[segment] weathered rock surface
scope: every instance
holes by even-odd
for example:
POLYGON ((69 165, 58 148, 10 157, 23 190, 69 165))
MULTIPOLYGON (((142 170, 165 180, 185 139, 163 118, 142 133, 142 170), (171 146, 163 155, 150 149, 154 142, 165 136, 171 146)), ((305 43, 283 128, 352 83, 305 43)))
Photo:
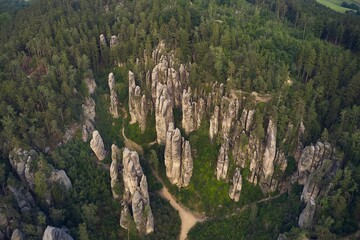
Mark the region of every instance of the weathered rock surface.
POLYGON ((249 133, 249 132, 251 129, 254 115, 255 111, 256 110, 251 109, 249 110, 243 109, 241 117, 241 123, 245 131, 245 132, 249 133))
POLYGON ((303 210, 299 217, 298 225, 302 228, 306 228, 311 226, 314 215, 316 208, 316 206, 314 198, 309 199, 309 203, 307 203, 305 208, 303 210))
POLYGON ((63 170, 59 170, 53 169, 50 175, 49 182, 52 183, 56 183, 61 185, 65 187, 66 190, 70 190, 72 188, 72 184, 65 171, 63 170))
POLYGON ((136 227, 139 231, 147 234, 154 231, 154 221, 152 212, 150 206, 148 190, 148 186, 146 177, 143 173, 142 169, 139 162, 139 157, 137 152, 125 148, 123 152, 123 177, 125 190, 124 195, 123 209, 121 213, 120 224, 122 227, 127 228, 128 226, 127 217, 129 214, 128 206, 131 205, 133 217, 136 225, 136 227))
POLYGON ((82 126, 82 138, 83 142, 87 142, 90 134, 94 131, 94 123, 96 115, 95 106, 95 102, 92 97, 86 97, 84 103, 82 104, 83 116, 84 122, 82 126))
POLYGON ((157 138, 157 142, 160 144, 164 144, 166 140, 166 133, 170 123, 174 122, 172 104, 171 98, 168 92, 168 89, 166 85, 161 85, 163 84, 159 83, 157 85, 156 93, 155 114, 156 126, 157 138))
POLYGON ((73 240, 73 238, 71 236, 61 229, 55 227, 47 226, 47 227, 44 232, 43 238, 41 239, 46 240, 73 240))
POLYGON ((119 173, 121 158, 121 153, 118 147, 114 144, 112 144, 111 150, 112 148, 112 153, 111 157, 112 161, 110 168, 111 186, 112 193, 114 198, 119 200, 120 196, 117 192, 116 187, 117 189, 117 184, 119 184, 119 173))
POLYGON ((145 95, 141 95, 141 90, 139 86, 136 86, 134 74, 130 71, 129 72, 128 76, 129 80, 129 110, 131 117, 131 123, 133 123, 138 122, 140 127, 141 131, 144 132, 146 127, 147 111, 148 107, 147 106, 147 100, 145 95))
POLYGON ((19 229, 15 229, 12 234, 11 236, 11 240, 25 240, 25 234, 21 231, 19 229))
POLYGON ((192 101, 192 93, 190 88, 187 90, 183 89, 182 100, 182 126, 186 134, 188 134, 200 127, 202 119, 205 113, 205 102, 202 97, 197 100, 199 101, 192 101))
POLYGON ((111 35, 110 44, 110 48, 112 48, 118 44, 118 37, 114 35, 112 37, 111 35))
POLYGON ((31 166, 32 162, 38 158, 38 155, 36 151, 31 149, 32 150, 27 151, 20 148, 17 148, 10 152, 9 157, 10 164, 17 173, 20 179, 24 182, 28 184, 31 189, 34 189, 35 185, 34 180, 34 172, 30 169, 32 169, 31 166))
POLYGON ((118 98, 115 87, 115 78, 113 73, 110 73, 108 77, 108 83, 110 91, 110 106, 109 110, 112 115, 114 118, 118 118, 119 117, 118 110, 118 98))
POLYGON ((91 95, 96 91, 97 85, 94 78, 92 77, 87 77, 86 79, 85 77, 85 81, 84 79, 86 86, 87 86, 89 95, 91 95))
POLYGON ((210 139, 212 140, 217 136, 219 129, 219 118, 220 108, 217 106, 215 106, 213 115, 211 116, 210 121, 210 127, 209 131, 210 139))
POLYGON ((93 138, 92 139, 90 142, 90 146, 93 151, 98 159, 100 161, 104 160, 106 156, 106 152, 104 148, 104 144, 102 139, 98 131, 96 130, 95 130, 92 135, 93 138))
POLYGON ((192 175, 193 167, 193 160, 192 156, 190 143, 183 138, 178 128, 174 129, 173 123, 171 123, 167 132, 165 151, 164 155, 166 168, 166 174, 171 183, 176 185, 179 187, 184 187, 188 186, 192 175))
POLYGON ((101 34, 99 37, 100 43, 101 45, 106 46, 107 46, 107 44, 106 39, 104 34, 101 34))
POLYGON ((236 117, 239 105, 238 104, 238 100, 235 98, 222 97, 221 110, 221 116, 222 120, 221 129, 221 137, 224 139, 231 137, 229 135, 233 125, 233 123, 236 117))
POLYGON ((275 123, 270 119, 268 124, 266 141, 265 150, 263 158, 263 173, 265 178, 267 178, 271 177, 274 171, 274 163, 276 151, 276 133, 277 131, 275 123))
POLYGON ((228 170, 229 166, 228 149, 229 151, 229 140, 227 139, 225 139, 220 148, 217 161, 216 174, 217 180, 226 180, 228 170))
POLYGON ((233 177, 233 183, 230 188, 229 190, 229 194, 230 198, 237 202, 239 201, 242 187, 242 178, 240 170, 240 168, 236 168, 235 173, 233 177))

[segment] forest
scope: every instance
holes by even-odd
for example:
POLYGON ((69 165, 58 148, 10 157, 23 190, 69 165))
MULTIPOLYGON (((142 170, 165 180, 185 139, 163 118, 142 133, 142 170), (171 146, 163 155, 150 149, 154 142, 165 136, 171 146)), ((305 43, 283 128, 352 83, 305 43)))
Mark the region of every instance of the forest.
MULTIPOLYGON (((290 239, 338 239, 359 232, 360 213, 360 16, 335 12, 313 0, 151 0, 132 1, 128 0, 33 0, 25 2, 20 0, 0 0, 0 215, 13 220, 6 229, 0 224, 0 239, 6 239, 6 230, 22 229, 27 239, 40 239, 46 226, 66 227, 73 239, 176 239, 180 230, 180 219, 176 211, 156 193, 164 185, 155 178, 154 169, 178 201, 193 211, 205 212, 210 220, 196 225, 189 233, 189 239, 276 239, 283 233, 290 239), (277 143, 288 153, 293 148, 282 143, 289 120, 297 127, 302 121, 307 128, 302 139, 304 147, 319 140, 332 143, 343 160, 339 169, 331 180, 329 191, 317 199, 317 207, 312 226, 306 229, 297 227, 297 218, 304 207, 300 201, 302 186, 294 184, 292 190, 268 202, 256 203, 266 197, 259 188, 245 181, 239 203, 235 203, 228 198, 228 183, 216 180, 214 173, 219 142, 208 142, 209 124, 205 122, 194 132, 186 135, 196 152, 193 177, 188 188, 180 190, 167 181, 163 156, 165 147, 160 145, 149 146, 156 138, 154 115, 148 116, 146 132, 142 133, 138 125, 131 124, 128 114, 121 113, 119 119, 113 119, 108 111, 108 73, 113 72, 116 79, 116 88, 121 108, 128 112, 128 70, 134 71, 141 87, 145 89, 146 77, 143 73, 154 68, 153 64, 137 64, 137 59, 151 58, 151 52, 162 40, 178 59, 189 66, 190 87, 210 91, 208 86, 216 82, 226 84, 226 88, 272 96, 271 101, 255 106, 256 135, 262 137, 267 132, 262 118, 272 116, 278 123, 277 143), (80 130, 68 141, 66 131, 77 126, 84 119, 81 114, 83 101, 89 94, 83 80, 87 78, 94 78, 98 87, 93 96, 96 103, 95 127, 102 133, 106 150, 116 143, 120 148, 125 146, 121 128, 125 127, 125 135, 143 147, 144 153, 140 160, 148 179, 150 200, 155 220, 155 232, 146 236, 139 234, 134 227, 124 231, 119 225, 120 203, 112 198, 109 172, 103 170, 111 161, 109 156, 99 164, 87 143, 82 143, 80 130), (17 148, 32 149, 39 153, 35 177, 36 189, 31 189, 19 178, 8 160, 10 151, 17 148), (74 187, 67 192, 60 186, 47 184, 48 170, 45 163, 66 171, 74 187), (22 214, 11 191, 12 187, 29 191, 36 202, 29 213, 22 214), (102 33, 108 41, 115 34, 120 42, 110 50, 99 42, 102 33), (228 218, 228 214, 239 208, 245 208, 239 214, 228 218), (51 204, 46 201, 49 194, 53 200, 51 204)), ((294 161, 289 160, 285 175, 290 175, 296 168, 294 161)), ((174 110, 175 121, 180 121, 181 111, 174 110)))

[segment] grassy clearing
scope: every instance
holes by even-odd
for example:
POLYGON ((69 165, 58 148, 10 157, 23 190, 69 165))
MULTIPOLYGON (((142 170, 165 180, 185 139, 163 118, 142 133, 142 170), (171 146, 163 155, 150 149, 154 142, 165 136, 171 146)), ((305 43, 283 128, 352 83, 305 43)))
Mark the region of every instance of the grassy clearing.
POLYGON ((350 3, 354 3, 360 6, 360 0, 318 0, 316 1, 334 10, 335 11, 339 12, 344 13, 348 10, 352 10, 351 9, 342 7, 341 4, 341 3, 345 1, 345 2, 350 3))

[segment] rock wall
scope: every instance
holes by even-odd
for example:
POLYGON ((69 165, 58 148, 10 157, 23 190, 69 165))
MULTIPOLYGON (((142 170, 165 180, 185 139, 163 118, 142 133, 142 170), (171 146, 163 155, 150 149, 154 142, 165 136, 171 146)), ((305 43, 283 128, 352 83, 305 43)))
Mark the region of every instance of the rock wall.
POLYGON ((133 218, 137 228, 140 232, 148 234, 154 231, 154 220, 152 212, 150 207, 150 203, 148 191, 148 186, 146 177, 143 173, 139 160, 138 153, 125 148, 123 152, 123 177, 124 185, 125 189, 123 199, 123 208, 121 212, 120 224, 123 228, 127 229, 129 227, 127 219, 130 215, 129 206, 131 207, 132 211, 133 218))
POLYGON ((104 160, 106 156, 106 152, 104 148, 104 144, 100 134, 97 130, 95 130, 92 135, 92 139, 90 142, 90 146, 93 151, 98 159, 100 161, 104 160))
POLYGON ((147 109, 147 102, 146 97, 145 95, 141 95, 141 91, 140 87, 136 85, 135 80, 135 78, 133 72, 129 71, 128 75, 129 83, 129 110, 131 117, 131 123, 133 123, 138 122, 140 127, 141 131, 144 132, 146 127, 147 109))
POLYGON ((118 98, 115 87, 115 78, 113 73, 110 73, 108 77, 108 83, 110 91, 110 105, 109 110, 110 112, 114 118, 118 118, 119 117, 118 110, 118 98))
POLYGON ((113 198, 118 199, 120 198, 120 196, 117 191, 117 187, 119 183, 119 175, 121 159, 121 153, 118 147, 114 144, 111 146, 112 152, 111 156, 112 162, 110 166, 110 172, 111 184, 111 188, 113 196, 113 198))
POLYGON ((242 176, 240 170, 240 168, 236 168, 235 173, 232 180, 232 184, 229 190, 229 197, 236 202, 238 202, 239 201, 242 187, 242 176))
POLYGON ((216 173, 217 180, 226 180, 229 166, 229 159, 228 155, 229 145, 229 140, 227 139, 225 139, 222 144, 220 148, 217 160, 216 173))
POLYGON ((171 183, 176 185, 179 187, 184 187, 188 186, 192 175, 193 167, 193 160, 192 156, 190 143, 183 138, 178 128, 174 129, 173 122, 169 126, 167 133, 165 150, 164 157, 165 158, 166 174, 171 183))
POLYGON ((194 131, 200 127, 203 118, 205 113, 205 102, 202 97, 197 100, 199 101, 193 101, 192 98, 192 93, 190 88, 187 90, 183 89, 182 100, 182 127, 184 130, 186 134, 188 134, 194 131))
POLYGON ((169 124, 174 122, 172 104, 171 98, 166 85, 163 85, 160 83, 157 84, 156 92, 155 113, 156 128, 157 136, 157 142, 160 144, 164 144, 166 140, 166 133, 169 126, 169 124))

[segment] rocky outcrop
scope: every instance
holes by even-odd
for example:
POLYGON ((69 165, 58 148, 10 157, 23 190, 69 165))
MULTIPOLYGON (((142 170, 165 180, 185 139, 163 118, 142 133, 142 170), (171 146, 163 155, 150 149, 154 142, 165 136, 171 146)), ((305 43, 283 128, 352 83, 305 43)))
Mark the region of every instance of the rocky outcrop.
POLYGON ((186 134, 188 134, 200 127, 202 119, 205 113, 205 101, 201 98, 196 102, 197 101, 192 101, 192 93, 190 88, 187 90, 183 89, 182 100, 182 126, 186 134))
POLYGON ((120 196, 117 191, 117 186, 119 183, 119 174, 121 158, 121 153, 118 147, 114 144, 113 144, 111 148, 112 149, 112 153, 111 157, 112 161, 110 168, 111 187, 113 198, 118 199, 120 198, 120 196))
POLYGON ((99 37, 100 44, 104 46, 107 46, 106 38, 104 34, 101 34, 99 37))
POLYGON ((150 203, 148 191, 148 186, 146 177, 143 173, 142 169, 139 162, 139 157, 137 152, 125 148, 123 152, 123 177, 124 185, 125 189, 123 199, 123 209, 121 212, 120 225, 125 228, 129 228, 127 218, 129 215, 129 211, 128 206, 131 206, 134 222, 135 220, 136 227, 139 231, 147 234, 154 231, 154 221, 152 212, 150 207, 150 203))
POLYGON ((25 234, 20 230, 19 229, 15 229, 12 234, 11 236, 11 240, 25 240, 26 238, 25 239, 25 234))
POLYGON ((253 117, 254 117, 255 110, 251 109, 250 110, 244 109, 243 109, 241 117, 241 124, 243 127, 245 132, 249 133, 251 129, 253 121, 253 117))
POLYGON ((222 120, 221 127, 221 137, 224 139, 231 137, 229 135, 233 125, 235 118, 236 120, 237 113, 239 106, 238 99, 233 97, 232 98, 224 97, 222 98, 221 109, 221 116, 222 120))
POLYGON ((37 152, 34 150, 24 150, 20 148, 17 148, 10 152, 9 157, 10 164, 17 173, 19 177, 23 182, 27 183, 30 188, 33 189, 35 188, 34 177, 34 173, 31 166, 33 162, 37 160, 38 156, 37 152))
POLYGON ((141 131, 144 132, 146 127, 147 111, 147 100, 145 95, 141 95, 141 91, 140 87, 136 85, 134 75, 130 70, 128 76, 129 80, 129 110, 131 117, 131 123, 133 123, 138 122, 140 127, 141 131))
POLYGON ((86 79, 85 77, 85 81, 84 79, 86 86, 87 86, 89 95, 91 95, 96 91, 97 85, 94 78, 92 77, 87 77, 86 79))
POLYGON ((64 187, 67 191, 71 189, 72 188, 72 184, 65 171, 63 170, 61 170, 53 169, 50 175, 49 182, 52 183, 56 183, 64 187))
POLYGON ((71 236, 61 229, 55 227, 47 226, 47 227, 44 232, 42 240, 73 240, 73 238, 71 236))
POLYGON ((226 180, 228 170, 229 166, 229 159, 228 155, 229 145, 229 140, 225 138, 220 148, 217 161, 216 174, 217 180, 226 180))
POLYGON ((94 130, 94 123, 96 114, 95 109, 95 102, 92 97, 86 97, 84 102, 82 105, 83 114, 84 122, 82 126, 82 138, 83 142, 87 142, 89 137, 88 137, 94 130))
POLYGON ((242 187, 242 178, 240 170, 240 168, 236 168, 235 173, 233 177, 232 184, 229 190, 229 197, 236 202, 238 202, 239 201, 242 187))
POLYGON ((209 131, 210 139, 212 140, 217 136, 219 129, 219 118, 220 108, 217 106, 215 106, 213 115, 211 116, 210 121, 210 127, 209 131))
POLYGON ((160 83, 158 83, 157 86, 156 92, 155 113, 156 126, 157 138, 157 142, 160 144, 164 144, 166 140, 166 133, 170 123, 174 122, 173 115, 172 103, 170 95, 169 95, 167 86, 160 83))
POLYGON ((307 228, 311 226, 312 224, 312 222, 316 208, 316 204, 314 198, 310 198, 309 202, 306 205, 306 206, 301 213, 299 217, 298 223, 299 227, 303 228, 307 228))
POLYGON ((263 156, 262 167, 262 178, 263 192, 265 189, 265 192, 269 189, 270 185, 271 178, 274 172, 274 162, 276 154, 276 135, 277 131, 275 123, 270 119, 268 124, 267 131, 265 149, 263 156))
POLYGON ((95 130, 92 135, 92 139, 90 142, 90 146, 93 151, 98 159, 100 161, 104 160, 106 156, 106 152, 104 148, 104 144, 102 139, 98 131, 96 130, 95 130))
POLYGON ((30 211, 35 205, 35 201, 33 197, 30 193, 29 191, 24 188, 21 188, 19 189, 12 186, 8 186, 8 188, 15 198, 17 205, 21 212, 22 213, 24 213, 30 211))
POLYGON ((110 73, 108 77, 108 83, 110 91, 110 106, 109 110, 112 115, 114 118, 118 118, 119 117, 118 110, 118 98, 115 87, 115 78, 113 73, 110 73))
POLYGON ((329 143, 327 143, 317 142, 314 147, 313 145, 307 147, 303 150, 300 158, 298 164, 298 176, 299 174, 298 180, 299 184, 305 184, 310 173, 317 169, 321 167, 325 161, 329 161, 333 156, 335 150, 332 147, 329 143))
POLYGON ((193 168, 193 160, 192 156, 190 143, 183 138, 178 128, 174 129, 173 123, 171 123, 167 132, 166 143, 164 157, 165 158, 166 174, 171 183, 176 185, 179 187, 186 187, 189 185, 192 174, 193 168))
POLYGON ((118 44, 118 37, 114 35, 112 37, 111 35, 110 44, 110 48, 112 48, 118 44))

